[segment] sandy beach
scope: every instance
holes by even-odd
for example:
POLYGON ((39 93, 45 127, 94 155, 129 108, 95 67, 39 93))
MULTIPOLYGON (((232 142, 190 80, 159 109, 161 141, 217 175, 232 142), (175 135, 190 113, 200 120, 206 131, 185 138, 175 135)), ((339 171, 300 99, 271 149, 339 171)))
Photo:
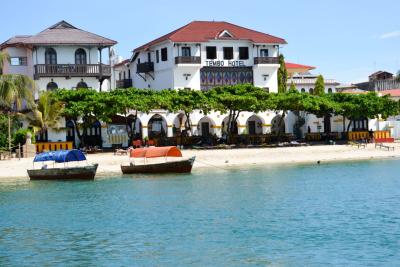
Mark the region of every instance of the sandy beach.
MULTIPOLYGON (((210 150, 183 150, 184 157, 196 156, 196 160, 193 171, 199 171, 205 168, 211 168, 220 169, 236 167, 273 165, 280 165, 308 163, 317 163, 318 160, 322 163, 337 161, 362 160, 400 158, 400 144, 396 143, 388 145, 396 147, 394 151, 389 151, 375 148, 374 144, 369 144, 365 149, 347 145, 292 147, 268 148, 232 149, 210 150)), ((0 160, 0 181, 15 180, 29 180, 26 170, 32 167, 32 158, 20 159, 0 160)), ((89 162, 95 163, 99 163, 97 175, 99 176, 116 175, 121 174, 120 169, 120 164, 128 161, 127 156, 114 155, 113 153, 101 153, 97 154, 92 154, 87 156, 89 162)))

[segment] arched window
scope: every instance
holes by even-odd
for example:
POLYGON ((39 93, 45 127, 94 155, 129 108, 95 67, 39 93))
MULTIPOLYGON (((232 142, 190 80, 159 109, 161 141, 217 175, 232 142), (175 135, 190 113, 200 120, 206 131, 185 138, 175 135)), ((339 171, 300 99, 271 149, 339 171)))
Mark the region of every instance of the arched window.
POLYGON ((329 87, 328 92, 330 94, 333 92, 331 87, 330 89, 329 87))
POLYGON ((312 88, 310 88, 309 91, 310 94, 313 94, 314 93, 314 89, 312 88))
POLYGON ((78 89, 82 89, 80 88, 84 89, 87 89, 88 87, 86 83, 82 80, 82 81, 79 82, 76 87, 78 89))
POLYGON ((48 83, 46 88, 48 92, 49 91, 53 91, 57 89, 58 89, 58 85, 53 81, 52 81, 48 83))
POLYGON ((45 64, 57 64, 57 54, 55 50, 56 49, 51 48, 47 48, 45 52, 45 64))
POLYGON ((87 64, 86 57, 86 51, 84 49, 80 48, 76 50, 75 55, 75 64, 80 65, 87 64))
POLYGON ((301 93, 305 93, 305 88, 302 88, 301 91, 301 93))

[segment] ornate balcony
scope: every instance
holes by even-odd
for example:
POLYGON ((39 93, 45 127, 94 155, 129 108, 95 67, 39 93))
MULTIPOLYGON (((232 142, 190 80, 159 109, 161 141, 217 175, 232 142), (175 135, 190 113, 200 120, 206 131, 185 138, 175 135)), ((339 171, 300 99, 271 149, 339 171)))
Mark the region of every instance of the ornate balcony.
POLYGON ((122 80, 117 80, 116 83, 116 87, 119 88, 128 88, 132 87, 132 79, 120 79, 122 80))
POLYGON ((254 57, 254 63, 255 65, 260 64, 279 64, 279 58, 277 57, 254 57))
POLYGON ((82 65, 72 64, 36 64, 34 67, 34 79, 38 79, 41 77, 96 77, 107 78, 111 77, 111 69, 110 65, 100 64, 86 64, 82 65))
POLYGON ((192 56, 177 56, 179 57, 175 57, 175 64, 201 64, 201 59, 200 57, 192 56))
POLYGON ((154 62, 145 62, 143 63, 138 63, 137 66, 137 73, 145 73, 154 72, 154 62))

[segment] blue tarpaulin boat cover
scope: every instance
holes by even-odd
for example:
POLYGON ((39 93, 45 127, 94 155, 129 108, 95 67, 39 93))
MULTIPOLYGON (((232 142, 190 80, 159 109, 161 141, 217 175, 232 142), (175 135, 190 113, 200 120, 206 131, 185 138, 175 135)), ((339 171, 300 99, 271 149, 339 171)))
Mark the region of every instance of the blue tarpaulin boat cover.
POLYGON ((34 161, 34 162, 53 161, 57 163, 62 163, 76 161, 82 161, 86 160, 86 158, 82 151, 78 150, 60 150, 58 151, 43 152, 35 156, 34 161))

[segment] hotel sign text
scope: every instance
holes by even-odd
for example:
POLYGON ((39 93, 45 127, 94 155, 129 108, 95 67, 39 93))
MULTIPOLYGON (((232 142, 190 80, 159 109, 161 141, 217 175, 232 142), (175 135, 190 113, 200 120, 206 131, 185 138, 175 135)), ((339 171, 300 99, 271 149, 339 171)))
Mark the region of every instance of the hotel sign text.
POLYGON ((243 67, 245 66, 244 61, 240 60, 225 60, 227 61, 219 60, 206 60, 206 66, 213 67, 225 67, 223 66, 230 67, 243 67))

